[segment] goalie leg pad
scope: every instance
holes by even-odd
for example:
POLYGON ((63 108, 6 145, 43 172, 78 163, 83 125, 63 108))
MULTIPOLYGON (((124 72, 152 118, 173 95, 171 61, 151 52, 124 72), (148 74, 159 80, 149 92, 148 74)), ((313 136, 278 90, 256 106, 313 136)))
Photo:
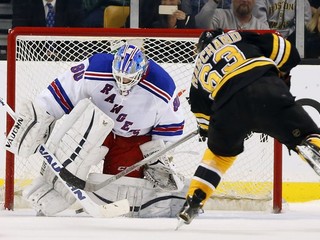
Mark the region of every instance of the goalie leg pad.
MULTIPOLYGON (((167 156, 168 155, 163 155, 157 159, 147 164, 144 169, 144 173, 145 177, 157 187, 162 190, 167 191, 179 191, 183 188, 184 184, 184 177, 176 171, 175 167, 172 161, 172 158, 167 156)), ((144 156, 147 157, 152 154, 164 148, 166 146, 162 140, 154 140, 143 144, 139 146, 144 156)))
POLYGON ((104 157, 108 153, 108 148, 102 145, 107 136, 113 128, 114 124, 113 120, 105 114, 88 99, 84 99, 79 102, 69 115, 66 115, 62 125, 61 123, 59 127, 55 127, 48 141, 47 145, 49 149, 64 166, 71 173, 84 181, 92 165, 97 165, 104 157))
POLYGON ((22 107, 17 119, 15 121, 14 125, 8 135, 6 141, 6 149, 11 152, 19 156, 24 157, 28 157, 34 153, 40 144, 45 143, 50 134, 51 129, 53 125, 55 118, 44 111, 41 107, 34 103, 27 101, 22 107))
MULTIPOLYGON (((86 179, 91 166, 96 164, 103 159, 109 148, 101 146, 105 138, 110 132, 113 127, 113 121, 87 99, 79 102, 70 114, 58 121, 47 143, 48 148, 65 167, 73 174, 82 179, 86 179)), ((48 166, 42 167, 43 172, 41 177, 43 184, 35 182, 29 190, 25 192, 25 197, 30 201, 34 208, 39 210, 46 215, 53 215, 65 209, 75 202, 75 198, 67 187, 59 180, 48 166), (38 187, 39 192, 36 191, 38 187)), ((42 156, 37 152, 34 156, 42 160, 42 156)))
POLYGON ((66 209, 75 202, 75 198, 69 194, 67 189, 62 186, 62 183, 59 184, 59 181, 56 181, 56 177, 51 171, 51 169, 46 169, 43 176, 40 176, 35 179, 31 185, 24 189, 23 193, 23 197, 30 203, 31 207, 39 213, 41 213, 47 216, 52 216, 66 209))
MULTIPOLYGON (((129 201, 131 208, 131 212, 126 216, 129 217, 149 218, 162 217, 176 217, 176 215, 183 205, 185 201, 185 196, 188 189, 188 184, 186 183, 182 191, 172 193, 170 192, 160 191, 151 184, 148 180, 129 177, 123 177, 110 184, 89 195, 96 203, 101 205, 110 201, 114 202, 125 198, 129 201)), ((91 182, 99 183, 104 181, 113 176, 111 175, 95 173, 90 173, 88 179, 91 182)))

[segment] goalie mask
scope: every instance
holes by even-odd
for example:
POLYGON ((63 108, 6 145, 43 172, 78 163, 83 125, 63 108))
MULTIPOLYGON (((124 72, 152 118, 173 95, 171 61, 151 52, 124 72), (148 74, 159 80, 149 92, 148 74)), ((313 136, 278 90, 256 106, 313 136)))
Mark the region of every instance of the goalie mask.
POLYGON ((115 79, 118 87, 120 91, 120 94, 125 96, 129 94, 130 89, 138 83, 146 72, 148 65, 148 61, 142 52, 137 46, 125 44, 118 51, 115 55, 113 60, 112 67, 113 76, 115 79))
POLYGON ((211 42, 218 36, 224 34, 224 31, 222 29, 218 29, 216 30, 207 30, 203 32, 202 32, 200 36, 197 45, 196 43, 197 53, 199 53, 211 42))

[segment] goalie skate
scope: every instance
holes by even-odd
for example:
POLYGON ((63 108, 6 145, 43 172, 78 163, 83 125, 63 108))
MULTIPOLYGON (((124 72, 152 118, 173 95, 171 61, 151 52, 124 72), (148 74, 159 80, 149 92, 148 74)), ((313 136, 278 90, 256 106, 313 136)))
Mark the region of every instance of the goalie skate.
POLYGON ((206 198, 206 195, 202 190, 198 189, 194 192, 193 196, 190 195, 188 196, 184 205, 178 214, 178 218, 181 223, 181 221, 185 224, 190 224, 193 219, 199 215, 199 213, 202 213, 203 211, 202 209, 203 205, 202 201, 206 198))
POLYGON ((313 169, 320 177, 320 136, 318 135, 311 135, 307 137, 307 138, 302 144, 297 146, 298 153, 313 169))

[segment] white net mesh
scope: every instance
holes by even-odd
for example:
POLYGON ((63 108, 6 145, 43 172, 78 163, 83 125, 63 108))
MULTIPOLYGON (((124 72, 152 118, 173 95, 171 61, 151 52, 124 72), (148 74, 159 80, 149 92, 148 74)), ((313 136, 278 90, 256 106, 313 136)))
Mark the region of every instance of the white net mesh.
MULTIPOLYGON (((19 111, 19 107, 25 99, 32 99, 53 80, 75 62, 80 61, 98 52, 113 52, 124 42, 128 41, 142 47, 147 57, 154 60, 167 70, 174 80, 181 94, 180 98, 186 114, 186 121, 185 134, 196 129, 195 117, 191 114, 187 99, 195 56, 194 51, 197 38, 193 37, 178 38, 146 37, 114 37, 110 36, 104 37, 60 36, 46 36, 22 35, 17 37, 16 44, 16 87, 15 91, 16 97, 16 111, 19 111)), ((245 152, 239 158, 224 177, 214 196, 219 199, 246 199, 251 208, 255 208, 256 203, 251 203, 251 199, 257 199, 269 202, 272 198, 273 180, 273 141, 270 137, 254 133, 245 143, 245 152)), ((202 157, 206 143, 201 143, 195 137, 175 150, 174 161, 179 171, 188 178, 191 177, 202 157)), ((23 188, 30 183, 39 172, 42 163, 32 158, 28 159, 15 158, 15 194, 20 195, 23 188)), ((3 186, 0 192, 3 194, 3 186)), ((218 203, 213 205, 219 207, 218 203)))

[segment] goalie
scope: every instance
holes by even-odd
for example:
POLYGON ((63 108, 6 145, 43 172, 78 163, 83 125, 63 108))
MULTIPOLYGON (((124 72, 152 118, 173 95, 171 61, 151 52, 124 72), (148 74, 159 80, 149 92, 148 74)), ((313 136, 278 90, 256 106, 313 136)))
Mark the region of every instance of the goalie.
MULTIPOLYGON (((164 148, 165 144, 169 144, 180 139, 183 133, 184 119, 175 84, 173 80, 167 72, 152 60, 148 60, 140 49, 133 45, 125 44, 115 54, 103 53, 96 54, 72 67, 56 79, 31 102, 27 102, 21 110, 17 119, 7 138, 6 146, 8 150, 20 156, 27 157, 37 152, 38 146, 44 143, 69 172, 82 180, 103 181, 110 175, 114 175, 134 164, 151 154, 164 148), (91 166, 98 164, 103 159, 103 173, 88 174, 91 166)), ((93 200, 101 204, 127 198, 131 204, 132 216, 143 217, 170 217, 175 215, 184 202, 184 179, 175 169, 168 156, 165 155, 98 191, 90 194, 93 200)), ((41 174, 24 192, 24 196, 32 205, 37 212, 43 215, 52 216, 68 208, 75 200, 57 178, 50 168, 44 164, 41 170, 41 174)))

